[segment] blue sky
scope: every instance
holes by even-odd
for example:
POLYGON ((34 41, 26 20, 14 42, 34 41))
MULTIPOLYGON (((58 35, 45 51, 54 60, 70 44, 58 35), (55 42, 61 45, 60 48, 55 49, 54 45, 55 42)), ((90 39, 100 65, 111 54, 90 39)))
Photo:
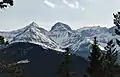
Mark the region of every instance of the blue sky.
POLYGON ((35 22, 41 27, 42 27, 48 30, 58 21, 64 22, 65 23, 69 25, 72 29, 76 29, 80 28, 84 26, 96 26, 101 25, 99 26, 104 26, 108 27, 113 26, 113 18, 112 14, 118 12, 116 11, 120 11, 120 0, 14 0, 14 6, 6 9, 0 10, 0 30, 13 30, 21 28, 29 24, 34 21, 35 22))

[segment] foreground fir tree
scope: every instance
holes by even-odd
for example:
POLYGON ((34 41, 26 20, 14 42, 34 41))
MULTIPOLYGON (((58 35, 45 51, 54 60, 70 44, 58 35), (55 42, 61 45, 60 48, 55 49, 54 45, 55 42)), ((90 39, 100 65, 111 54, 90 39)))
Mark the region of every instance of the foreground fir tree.
MULTIPOLYGON (((102 64, 103 59, 101 51, 98 45, 98 43, 96 39, 96 37, 94 37, 94 42, 93 42, 90 54, 91 55, 87 58, 89 58, 89 62, 90 64, 88 68, 88 77, 103 77, 103 64, 102 66, 103 62, 102 64)), ((85 74, 85 76, 86 76, 86 75, 85 74)))
POLYGON ((105 76, 103 77, 116 77, 115 70, 114 69, 116 65, 117 67, 117 60, 118 52, 115 47, 115 44, 113 44, 113 40, 112 40, 108 42, 106 47, 105 48, 106 52, 105 50, 106 53, 104 57, 104 72, 105 76))
MULTIPOLYGON (((115 33, 120 36, 120 12, 116 12, 118 13, 116 14, 113 13, 114 18, 113 21, 115 25, 117 28, 115 29, 115 33)), ((120 71, 120 65, 117 65, 116 69, 115 67, 115 72, 116 72, 118 76, 116 77, 120 77, 120 73, 119 75, 120 71)), ((119 38, 116 38, 116 42, 119 46, 120 48, 120 42, 119 38)))
MULTIPOLYGON (((118 35, 120 35, 120 12, 119 12, 116 14, 113 13, 114 19, 114 24, 115 24, 117 28, 115 29, 115 33, 118 35)), ((116 39, 117 44, 120 46, 120 40, 116 39)))

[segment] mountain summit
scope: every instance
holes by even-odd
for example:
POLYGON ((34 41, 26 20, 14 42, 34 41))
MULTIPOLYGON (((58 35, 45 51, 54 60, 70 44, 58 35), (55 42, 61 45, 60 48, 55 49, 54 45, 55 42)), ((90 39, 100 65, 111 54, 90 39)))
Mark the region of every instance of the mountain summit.
POLYGON ((33 22, 24 28, 22 29, 31 30, 35 30, 39 31, 43 34, 46 35, 48 31, 43 28, 39 27, 35 22, 33 22))
POLYGON ((25 29, 20 32, 22 33, 20 33, 14 37, 12 41, 11 40, 12 43, 17 42, 28 42, 38 44, 43 46, 46 47, 54 49, 57 49, 58 48, 56 43, 54 42, 50 39, 48 39, 50 38, 46 36, 47 32, 45 29, 39 27, 36 23, 32 22, 32 23, 24 28, 22 29, 25 29))
POLYGON ((60 22, 57 22, 51 29, 48 34, 49 37, 54 40, 57 44, 62 45, 64 41, 66 41, 72 34, 72 29, 67 25, 60 22))
POLYGON ((60 31, 64 31, 69 30, 67 31, 72 31, 72 29, 67 25, 63 23, 59 22, 57 22, 51 29, 51 31, 58 31, 58 30, 60 31))
POLYGON ((34 26, 38 27, 38 25, 34 22, 33 22, 28 26, 32 26, 30 27, 34 26))
POLYGON ((9 32, 4 32, 4 34, 0 33, 0 35, 4 36, 3 35, 6 37, 10 37, 7 39, 11 42, 9 43, 23 42, 27 42, 36 44, 40 45, 45 48, 48 48, 58 50, 59 49, 58 45, 47 36, 48 31, 40 27, 34 22, 32 22, 32 23, 25 27, 24 28, 9 32))

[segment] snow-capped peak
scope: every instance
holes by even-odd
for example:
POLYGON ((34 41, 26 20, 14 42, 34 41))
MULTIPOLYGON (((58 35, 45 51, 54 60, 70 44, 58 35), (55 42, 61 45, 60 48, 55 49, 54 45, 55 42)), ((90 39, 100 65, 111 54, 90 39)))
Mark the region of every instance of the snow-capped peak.
POLYGON ((40 27, 34 22, 33 22, 29 25, 27 26, 31 27, 40 27))
POLYGON ((72 31, 72 29, 67 25, 63 23, 59 22, 57 22, 51 29, 51 31, 72 31))
POLYGON ((67 41, 68 39, 72 34, 72 29, 67 25, 60 22, 57 22, 51 29, 48 34, 49 37, 54 40, 57 44, 62 45, 64 41, 65 43, 66 39, 67 41))
POLYGON ((38 25, 34 22, 33 22, 24 28, 22 29, 30 30, 34 30, 34 29, 38 30, 42 33, 46 35, 48 31, 43 28, 39 27, 39 25, 38 25))
POLYGON ((46 47, 55 49, 58 48, 57 44, 50 39, 48 39, 50 38, 46 36, 42 28, 39 27, 34 23, 30 24, 29 26, 25 27, 24 31, 23 31, 15 37, 14 37, 12 41, 13 43, 16 42, 28 42, 38 44, 43 46, 46 47))
POLYGON ((32 22, 32 23, 25 27, 24 28, 9 32, 5 32, 4 34, 0 33, 2 34, 0 35, 5 35, 6 37, 10 37, 11 40, 9 41, 10 43, 23 42, 27 42, 36 44, 40 45, 44 48, 48 48, 56 50, 60 50, 58 45, 52 40, 47 36, 48 31, 40 27, 34 22, 32 22))

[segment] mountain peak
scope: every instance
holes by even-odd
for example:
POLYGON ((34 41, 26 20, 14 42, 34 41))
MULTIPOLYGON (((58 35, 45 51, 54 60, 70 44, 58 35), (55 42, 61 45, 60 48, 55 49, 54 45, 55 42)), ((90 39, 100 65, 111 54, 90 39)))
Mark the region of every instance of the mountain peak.
POLYGON ((47 35, 48 31, 40 27, 34 22, 33 22, 27 26, 23 28, 22 29, 20 33, 19 33, 14 37, 13 38, 11 42, 11 43, 20 42, 27 42, 37 44, 43 46, 45 48, 55 49, 59 49, 59 48, 55 42, 50 39, 47 35))
POLYGON ((34 22, 31 23, 25 27, 19 30, 20 34, 19 35, 23 33, 30 32, 34 33, 39 32, 45 35, 46 35, 48 31, 38 25, 34 22))
POLYGON ((28 26, 32 26, 37 27, 39 26, 34 22, 33 22, 28 26))
POLYGON ((65 23, 59 22, 55 23, 58 24, 63 24, 65 23))
POLYGON ((69 30, 67 31, 72 31, 72 30, 68 25, 61 22, 57 22, 51 29, 51 31, 64 31, 69 30))

